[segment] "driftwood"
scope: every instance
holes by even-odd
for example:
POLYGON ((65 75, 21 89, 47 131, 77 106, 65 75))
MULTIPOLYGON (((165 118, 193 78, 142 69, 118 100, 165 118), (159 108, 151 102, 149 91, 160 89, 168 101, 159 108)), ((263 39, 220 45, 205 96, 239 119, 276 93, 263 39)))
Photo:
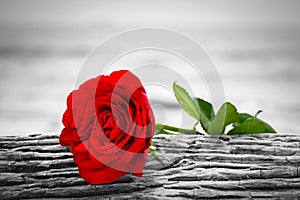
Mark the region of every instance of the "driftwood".
POLYGON ((259 134, 236 136, 214 136, 184 135, 178 136, 158 135, 153 138, 158 149, 157 154, 164 162, 163 166, 150 155, 142 178, 137 178, 129 174, 112 184, 100 185, 89 185, 78 175, 77 168, 68 149, 59 145, 58 140, 58 134, 38 134, 24 137, 0 137, 0 199, 39 198, 71 198, 94 199, 191 199, 199 198, 222 199, 247 199, 251 198, 258 199, 274 198, 281 199, 293 199, 300 198, 300 135, 292 134, 259 134))

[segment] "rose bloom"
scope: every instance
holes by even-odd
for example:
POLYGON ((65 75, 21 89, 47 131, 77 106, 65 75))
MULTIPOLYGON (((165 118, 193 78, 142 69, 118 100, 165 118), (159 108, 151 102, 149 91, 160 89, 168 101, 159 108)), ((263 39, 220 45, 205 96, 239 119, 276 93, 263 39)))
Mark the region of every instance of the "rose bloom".
POLYGON ((77 165, 82 178, 91 184, 97 184, 110 183, 124 175, 131 172, 136 176, 142 176, 144 166, 148 155, 148 151, 155 128, 155 123, 154 116, 147 98, 145 90, 137 77, 127 70, 113 72, 108 76, 103 75, 89 80, 83 83, 78 89, 71 92, 67 99, 67 108, 63 116, 63 120, 64 128, 61 133, 60 138, 60 144, 63 146, 70 146, 70 150, 73 155, 74 161, 77 165))

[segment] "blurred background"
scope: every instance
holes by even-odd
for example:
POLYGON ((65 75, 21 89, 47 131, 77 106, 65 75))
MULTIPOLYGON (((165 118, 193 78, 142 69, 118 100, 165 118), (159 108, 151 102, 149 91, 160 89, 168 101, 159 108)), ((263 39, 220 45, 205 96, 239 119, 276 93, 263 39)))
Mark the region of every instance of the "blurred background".
MULTIPOLYGON (((89 52, 100 43, 120 32, 143 27, 158 27, 176 30, 192 38, 204 47, 218 69, 224 85, 226 100, 233 102, 241 112, 255 113, 259 109, 265 110, 260 116, 272 125, 279 132, 293 132, 300 133, 300 30, 300 2, 288 0, 247 0, 243 1, 235 0, 220 1, 214 0, 206 1, 196 0, 182 1, 176 0, 142 1, 138 0, 119 1, 37 0, 9 0, 5 1, 1 0, 0 5, 0 135, 19 135, 37 132, 56 132, 62 129, 61 118, 66 107, 65 100, 69 92, 73 90, 81 65, 89 52)), ((150 97, 160 102, 159 95, 150 97)), ((178 107, 169 105, 170 112, 178 107)))

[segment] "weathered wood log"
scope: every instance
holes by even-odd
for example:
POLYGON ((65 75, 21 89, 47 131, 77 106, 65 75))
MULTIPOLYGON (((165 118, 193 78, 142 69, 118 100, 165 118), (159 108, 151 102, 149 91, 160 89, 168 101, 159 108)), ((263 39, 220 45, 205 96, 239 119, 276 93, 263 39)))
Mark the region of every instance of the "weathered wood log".
POLYGON ((101 185, 89 185, 80 177, 68 148, 61 147, 58 142, 59 134, 37 134, 24 137, 0 137, 0 199, 57 198, 106 199, 192 199, 196 198, 229 199, 236 198, 241 199, 290 198, 300 198, 300 174, 299 170, 300 160, 300 135, 294 134, 260 134, 233 136, 216 136, 182 135, 178 136, 156 135, 153 140, 158 148, 157 155, 163 160, 164 164, 159 163, 150 154, 142 178, 137 178, 129 174, 111 184, 101 185))

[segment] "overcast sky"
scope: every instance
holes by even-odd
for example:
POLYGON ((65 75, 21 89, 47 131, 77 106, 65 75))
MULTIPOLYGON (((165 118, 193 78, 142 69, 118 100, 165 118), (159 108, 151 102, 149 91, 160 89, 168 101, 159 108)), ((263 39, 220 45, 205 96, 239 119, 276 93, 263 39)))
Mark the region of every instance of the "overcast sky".
POLYGON ((134 0, 130 1, 103 1, 95 0, 91 1, 55 0, 5 0, 0 2, 0 24, 5 25, 44 25, 57 25, 69 23, 74 26, 77 23, 110 23, 117 26, 143 25, 144 26, 163 26, 167 25, 174 26, 178 25, 183 26, 187 23, 191 28, 194 25, 206 25, 210 26, 222 24, 238 26, 248 25, 275 26, 279 25, 294 26, 299 25, 300 19, 299 9, 300 7, 300 1, 282 0, 250 0, 246 1, 236 0, 217 1, 217 0, 204 1, 194 0, 193 1, 179 0, 165 1, 167 0, 149 1, 134 0))

